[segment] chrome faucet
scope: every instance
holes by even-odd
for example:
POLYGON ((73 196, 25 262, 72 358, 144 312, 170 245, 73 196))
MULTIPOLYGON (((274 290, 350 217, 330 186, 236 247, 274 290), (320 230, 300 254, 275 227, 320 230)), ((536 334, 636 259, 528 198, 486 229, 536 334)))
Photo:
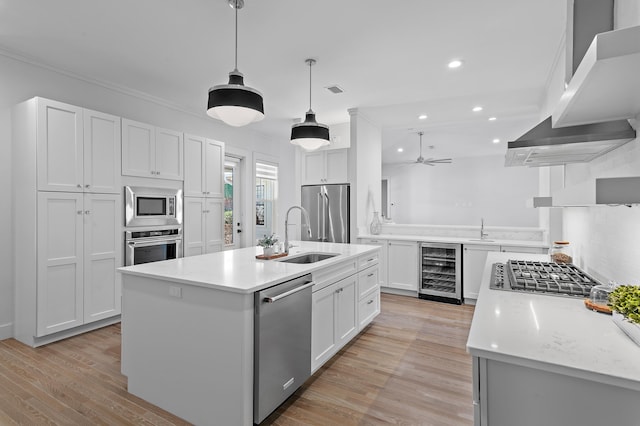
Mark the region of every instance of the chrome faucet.
POLYGON ((312 234, 311 233, 309 216, 307 211, 303 207, 297 206, 291 206, 287 211, 285 217, 285 232, 284 251, 285 255, 289 253, 290 243, 289 245, 288 230, 288 217, 291 210, 296 209, 300 210, 305 221, 307 228, 308 237, 311 238, 312 234))
POLYGON ((481 223, 480 238, 481 240, 488 236, 488 233, 485 233, 484 230, 484 220, 485 219, 481 218, 481 223))

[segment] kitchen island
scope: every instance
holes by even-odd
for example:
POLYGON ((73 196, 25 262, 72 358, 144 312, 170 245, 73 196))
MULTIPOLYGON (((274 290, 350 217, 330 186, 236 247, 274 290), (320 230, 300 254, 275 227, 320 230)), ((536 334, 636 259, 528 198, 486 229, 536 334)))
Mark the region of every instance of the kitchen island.
POLYGON ((634 344, 613 322, 610 316, 587 310, 582 299, 489 289, 491 265, 496 262, 503 263, 510 259, 548 261, 548 256, 531 254, 489 253, 466 347, 473 358, 475 426, 528 426, 551 425, 573 426, 600 425, 637 426, 640 422, 640 347, 634 344))
POLYGON ((122 373, 128 377, 128 391, 195 424, 221 424, 248 425, 253 423, 254 383, 254 293, 308 274, 313 277, 312 358, 308 360, 311 370, 315 370, 332 356, 379 313, 379 293, 377 273, 378 249, 371 246, 344 244, 297 242, 287 258, 310 252, 332 253, 336 256, 310 264, 286 263, 279 260, 256 260, 262 249, 255 247, 120 268, 123 280, 122 345, 122 373), (326 318, 324 314, 334 315, 333 308, 343 307, 343 314, 326 318), (340 321, 347 325, 341 328, 340 321))

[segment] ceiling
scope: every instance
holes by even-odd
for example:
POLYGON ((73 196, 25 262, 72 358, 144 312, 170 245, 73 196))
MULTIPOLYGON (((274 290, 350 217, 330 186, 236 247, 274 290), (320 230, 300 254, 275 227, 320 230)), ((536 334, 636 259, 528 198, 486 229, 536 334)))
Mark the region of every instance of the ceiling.
MULTIPOLYGON (((313 67, 312 105, 319 121, 330 125, 349 121, 348 108, 356 108, 383 131, 383 162, 404 161, 418 157, 418 130, 424 130, 424 146, 434 145, 425 157, 448 157, 504 154, 506 140, 517 137, 539 121, 541 105, 551 70, 559 49, 565 27, 566 3, 556 0, 458 0, 434 2, 423 0, 245 0, 245 7, 239 11, 239 69, 245 76, 245 83, 264 93, 266 120, 249 125, 258 131, 287 140, 292 122, 303 117, 309 105, 308 69, 304 58, 313 57, 319 62, 313 67), (454 70, 448 69, 447 62, 461 57, 464 66, 454 70), (338 84, 345 92, 332 95, 325 87, 338 84), (471 112, 476 104, 485 107, 481 112, 471 112), (428 114, 427 120, 418 120, 418 114, 428 114)), ((100 83, 136 91, 205 117, 207 91, 211 86, 226 83, 234 61, 234 13, 225 0, 114 0, 98 2, 83 0, 0 0, 0 49, 100 83)))

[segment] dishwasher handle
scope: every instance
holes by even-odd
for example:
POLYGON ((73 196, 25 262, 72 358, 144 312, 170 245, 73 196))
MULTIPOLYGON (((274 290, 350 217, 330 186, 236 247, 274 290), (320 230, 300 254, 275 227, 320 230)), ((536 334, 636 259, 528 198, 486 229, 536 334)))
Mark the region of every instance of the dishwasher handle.
POLYGON ((272 297, 266 297, 262 300, 266 303, 274 303, 279 300, 296 293, 312 286, 315 283, 312 281, 306 281, 305 284, 272 297))

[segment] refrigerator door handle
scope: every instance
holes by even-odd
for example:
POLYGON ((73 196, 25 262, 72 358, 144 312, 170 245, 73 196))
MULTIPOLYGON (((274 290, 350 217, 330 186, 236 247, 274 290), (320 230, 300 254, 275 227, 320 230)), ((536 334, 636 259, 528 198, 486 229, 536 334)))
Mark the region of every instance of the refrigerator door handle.
MULTIPOLYGON (((325 228, 325 236, 324 234, 325 241, 328 241, 335 242, 334 228, 330 208, 330 201, 329 197, 327 193, 325 193, 326 202, 325 211, 326 211, 328 216, 329 236, 330 239, 327 239, 326 230, 325 228)), ((325 221, 325 225, 326 227, 326 223, 325 221)))
POLYGON ((316 233, 318 241, 322 241, 323 235, 322 237, 321 230, 321 223, 320 219, 321 215, 321 204, 324 205, 324 203, 322 199, 322 195, 319 191, 317 194, 317 219, 318 217, 317 224, 317 233, 316 233))

